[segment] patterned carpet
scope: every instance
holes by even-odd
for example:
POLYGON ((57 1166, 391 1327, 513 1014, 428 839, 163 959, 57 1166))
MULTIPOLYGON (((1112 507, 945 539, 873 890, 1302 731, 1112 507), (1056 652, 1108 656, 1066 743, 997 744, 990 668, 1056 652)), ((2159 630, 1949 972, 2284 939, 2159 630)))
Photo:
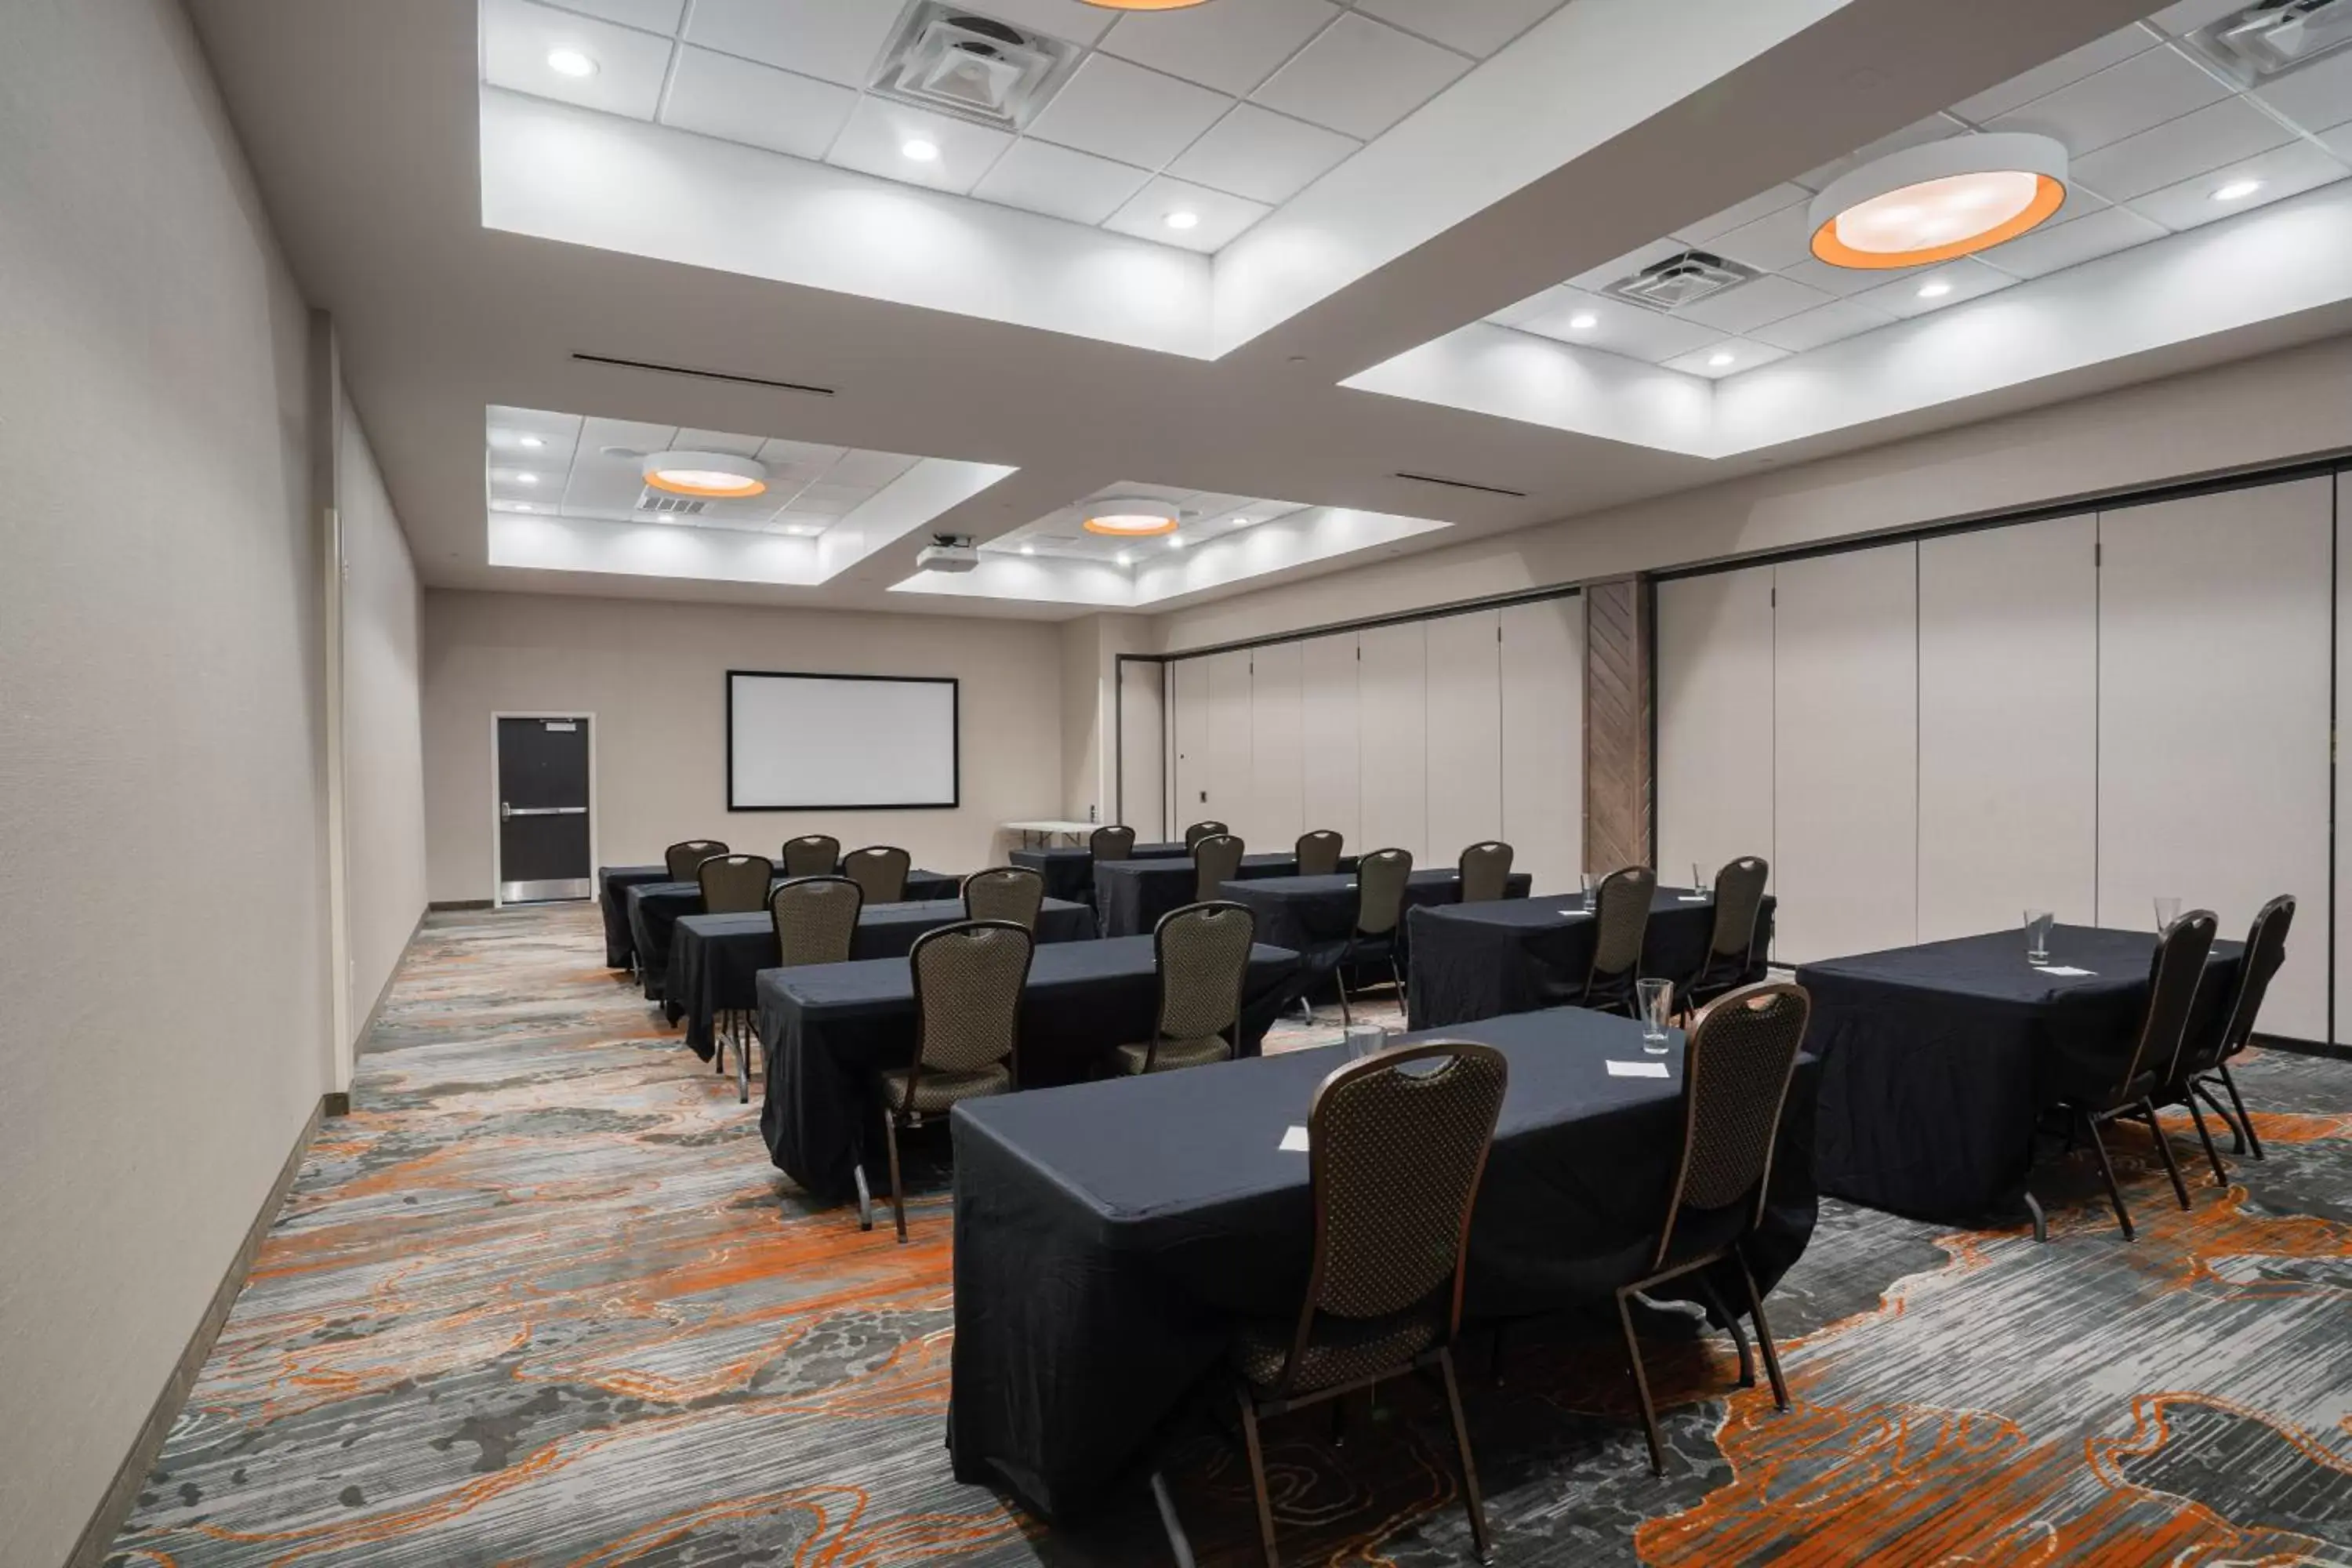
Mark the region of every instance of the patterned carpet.
MULTIPOLYGON (((1147 1501, 1079 1531, 1044 1531, 988 1492, 954 1484, 941 1446, 951 1320, 944 1173, 928 1169, 908 1247, 804 1204, 763 1158, 754 1115, 604 969, 593 910, 436 914, 408 961, 361 1065, 356 1113, 325 1130, 110 1561, 117 1564, 1036 1564, 1092 1568, 1168 1561, 1147 1501)), ((2124 1244, 2081 1165, 2043 1184, 2070 1194, 2044 1248, 2021 1233, 1957 1233, 1830 1204, 1811 1249, 1771 1300, 1797 1407, 1782 1415, 1762 1390, 1737 1390, 1728 1342, 1695 1331, 1652 1340, 1649 1363, 1672 1451, 1664 1480, 1650 1476, 1617 1342, 1570 1331, 1513 1349, 1501 1386, 1470 1356, 1470 1421, 1502 1563, 2352 1563, 2352 1065, 2269 1054, 2242 1074, 2271 1156, 2177 1210, 2143 1139, 2124 1162, 2142 1238, 2124 1244)), ((1337 1448, 1319 1413, 1269 1427, 1285 1563, 1415 1565, 1472 1562, 1442 1420, 1422 1390, 1399 1387, 1337 1448)), ((1203 1563, 1256 1562, 1245 1467, 1208 1431, 1180 1445, 1171 1485, 1203 1563)), ((1337 1037, 1330 1017, 1284 1026, 1276 1049, 1337 1037)))

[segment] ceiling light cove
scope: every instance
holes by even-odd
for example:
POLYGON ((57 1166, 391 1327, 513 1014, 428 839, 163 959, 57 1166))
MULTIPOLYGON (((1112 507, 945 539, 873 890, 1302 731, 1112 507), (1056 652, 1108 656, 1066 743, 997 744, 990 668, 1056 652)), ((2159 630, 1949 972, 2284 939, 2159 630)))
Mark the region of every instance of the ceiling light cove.
POLYGON ((719 499, 740 499, 759 496, 767 489, 767 468, 757 460, 730 454, 697 451, 667 451, 646 458, 642 472, 646 483, 654 489, 676 495, 719 499))
POLYGON ((1192 8, 1205 3, 1205 0, 1084 0, 1084 3, 1099 8, 1118 11, 1164 11, 1192 8))
POLYGON ((2050 138, 2020 132, 1954 137, 1898 152, 1842 176, 1821 192, 1811 204, 1811 252, 1824 263, 1854 269, 1895 269, 1930 264, 1988 249, 2031 231, 2057 212, 2066 197, 2067 155, 2063 145, 2050 138))
POLYGON ((572 79, 585 79, 596 75, 600 68, 598 62, 582 50, 571 47, 559 47, 550 52, 546 58, 549 68, 562 76, 572 79))
POLYGON ((1180 526, 1179 510, 1171 503, 1147 497, 1119 496, 1104 500, 1091 508, 1081 524, 1086 531, 1099 535, 1128 538, 1150 537, 1171 533, 1180 526))

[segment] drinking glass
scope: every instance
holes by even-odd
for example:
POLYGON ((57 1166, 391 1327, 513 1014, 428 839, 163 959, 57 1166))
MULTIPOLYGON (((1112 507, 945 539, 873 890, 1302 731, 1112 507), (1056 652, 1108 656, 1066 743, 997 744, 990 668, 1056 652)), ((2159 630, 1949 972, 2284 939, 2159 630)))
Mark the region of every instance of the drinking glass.
POLYGON ((1643 1029, 1643 1049, 1650 1054, 1664 1054, 1668 1047, 1668 1027, 1672 1016, 1673 985, 1669 980, 1646 978, 1637 981, 1638 1002, 1643 1029))
POLYGON ((1350 1060, 1371 1057, 1385 1047, 1388 1031, 1379 1024, 1349 1024, 1344 1032, 1344 1040, 1350 1060))
POLYGON ((1692 892, 1685 896, 1682 901, 1706 901, 1710 896, 1706 871, 1704 864, 1695 862, 1692 866, 1692 892))
POLYGON ((2157 930, 2160 933, 2178 919, 2180 913, 2182 900, 2178 897, 2158 897, 2154 899, 2157 930))
POLYGON ((2054 917, 2049 910, 2026 910, 2024 915, 2028 963, 2033 965, 2045 965, 2050 962, 2049 942, 2054 917))
POLYGON ((1587 913, 1595 912, 1597 906, 1597 894, 1600 879, 1590 871, 1580 873, 1583 900, 1583 906, 1587 913))

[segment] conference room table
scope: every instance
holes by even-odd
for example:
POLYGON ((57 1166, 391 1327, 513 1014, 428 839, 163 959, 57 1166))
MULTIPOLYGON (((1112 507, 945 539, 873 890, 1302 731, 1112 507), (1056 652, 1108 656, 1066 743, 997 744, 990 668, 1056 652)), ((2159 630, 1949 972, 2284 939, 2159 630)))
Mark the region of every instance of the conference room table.
MULTIPOLYGON (((1071 1520, 1122 1490, 1133 1496, 1187 1396, 1219 1373, 1236 1328, 1245 1321, 1294 1322, 1305 1291, 1314 1229, 1307 1152, 1282 1149, 1287 1129, 1304 1126, 1316 1086, 1349 1058, 1337 1047, 959 1105, 954 1110, 953 1303, 950 1440, 957 1479, 1008 1490, 1043 1520, 1071 1520)), ((1682 1148, 1681 1036, 1671 1032, 1665 1055, 1646 1055, 1635 1022, 1577 1009, 1555 1009, 1474 1024, 1448 1033, 1497 1047, 1508 1059, 1509 1084, 1473 1218, 1465 1278, 1465 1321, 1521 1318, 1608 1300, 1619 1268, 1648 1261, 1682 1148), (1616 1077, 1611 1061, 1663 1066, 1664 1077, 1616 1077)), ((1767 1290, 1804 1250, 1817 1211, 1811 1166, 1813 1060, 1803 1056, 1786 1102, 1763 1227, 1748 1252, 1767 1290)))
MULTIPOLYGON (((1020 847, 1010 851, 1010 864, 1037 870, 1044 879, 1046 897, 1090 904, 1094 895, 1094 855, 1087 847, 1020 847)), ((1180 842, 1133 845, 1129 858, 1136 859, 1161 859, 1183 858, 1189 853, 1185 845, 1180 842)))
MULTIPOLYGON (((1219 896, 1244 904, 1255 913, 1257 938, 1300 952, 1304 980, 1312 986, 1334 973, 1353 931, 1360 902, 1359 879, 1352 870, 1331 875, 1280 876, 1222 883, 1219 896)), ((1462 885, 1457 868, 1434 867, 1411 871, 1402 897, 1407 912, 1429 906, 1458 904, 1462 885)), ((1526 900, 1533 883, 1527 873, 1511 873, 1507 879, 1506 903, 1526 900)), ((1397 951, 1399 966, 1418 980, 1406 927, 1400 923, 1397 951)))
MULTIPOLYGON (((1106 937, 1120 937, 1151 933, 1161 917, 1197 900, 1198 868, 1189 854, 1177 856, 1106 862, 1094 866, 1095 902, 1106 937)), ((1237 870, 1241 880, 1295 876, 1299 867, 1294 851, 1244 855, 1237 870)), ((1357 860, 1349 856, 1340 861, 1343 871, 1353 871, 1357 860)))
MULTIPOLYGON (((840 1202, 855 1194, 855 1170, 877 1143, 878 1105, 868 1082, 877 1071, 912 1063, 919 1020, 908 960, 895 958, 760 972, 756 980, 758 1032, 766 1047, 767 1079, 761 1128, 773 1163, 820 1201, 840 1202)), ((1023 1089, 1075 1082, 1102 1069, 1116 1046, 1150 1039, 1157 1022, 1158 980, 1152 941, 1148 937, 1042 944, 1034 951, 1020 1009, 1016 1073, 1023 1089)), ((1265 1032, 1292 994, 1298 957, 1287 951, 1260 943, 1252 950, 1244 986, 1240 1052, 1255 1056, 1265 1032)))
MULTIPOLYGON (((646 999, 662 1001, 668 969, 671 940, 677 921, 687 915, 703 913, 699 883, 695 881, 661 881, 631 886, 624 895, 630 936, 646 999)), ((961 898, 961 878, 919 868, 908 872, 903 891, 906 901, 924 901, 961 898)), ((771 890, 787 879, 780 875, 772 879, 771 890)))
MULTIPOLYGON (((1580 892, 1564 896, 1411 909, 1404 924, 1412 955, 1408 1021, 1412 1029, 1440 1028, 1486 1018, 1571 1004, 1584 993, 1598 931, 1580 892)), ((1681 983, 1696 973, 1707 956, 1715 921, 1714 898, 1685 889, 1655 889, 1642 948, 1640 974, 1681 983)), ((1777 900, 1768 894, 1759 915, 1747 978, 1766 978, 1777 900)))
MULTIPOLYGON (((686 1021, 685 1043, 707 1061, 715 1049, 714 1019, 720 1013, 749 1010, 756 1006, 756 974, 781 963, 772 917, 765 911, 689 915, 677 919, 673 929, 663 1004, 669 1022, 686 1021)), ((967 919, 961 899, 864 905, 852 942, 851 961, 906 957, 922 934, 967 919)), ((1040 943, 1091 940, 1097 935, 1094 912, 1084 905, 1049 899, 1042 905, 1034 931, 1040 943)))
POLYGON ((629 922, 625 894, 631 887, 669 880, 667 865, 599 866, 595 877, 604 931, 607 968, 622 970, 631 967, 635 951, 629 922))
MULTIPOLYGON (((2049 966, 2029 964, 2021 929, 1810 963, 1795 973, 1813 999, 1807 1047, 1822 1059, 1814 1163, 1822 1191, 1867 1205, 1930 1220, 1965 1221, 2034 1209, 2026 1191, 2037 1119, 2074 1081, 2119 1082, 2147 1005, 2154 933, 2061 925, 2051 933, 2049 966)), ((2218 941, 2208 958, 2191 1029, 2216 1029, 2236 979, 2242 944, 2218 941)))

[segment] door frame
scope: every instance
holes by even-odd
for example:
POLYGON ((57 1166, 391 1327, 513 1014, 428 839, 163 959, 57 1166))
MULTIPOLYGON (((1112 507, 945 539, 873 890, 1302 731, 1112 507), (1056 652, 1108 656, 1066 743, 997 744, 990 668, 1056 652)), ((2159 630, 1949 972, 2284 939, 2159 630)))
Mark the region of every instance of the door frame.
POLYGON ((600 859, 599 840, 598 736, 600 728, 595 711, 584 709, 498 710, 490 715, 489 779, 490 863, 491 908, 506 907, 501 896, 501 835, 499 761, 499 726, 502 720, 584 720, 590 723, 589 753, 589 879, 593 889, 600 859))

